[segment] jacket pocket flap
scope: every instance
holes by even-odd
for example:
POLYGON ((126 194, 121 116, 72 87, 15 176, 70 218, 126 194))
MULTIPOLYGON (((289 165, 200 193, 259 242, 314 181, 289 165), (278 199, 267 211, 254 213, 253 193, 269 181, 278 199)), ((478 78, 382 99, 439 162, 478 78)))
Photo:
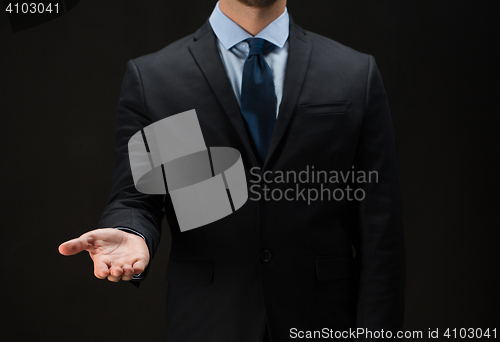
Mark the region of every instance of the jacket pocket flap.
POLYGON ((209 284, 213 282, 214 263, 210 261, 182 261, 170 259, 167 266, 166 278, 169 282, 178 283, 203 284, 209 284))
POLYGON ((326 115, 331 115, 348 114, 350 111, 350 103, 347 101, 340 101, 338 102, 325 103, 317 104, 299 105, 297 111, 300 116, 305 116, 326 115))
POLYGON ((316 274, 318 280, 332 280, 348 278, 352 277, 354 274, 354 263, 353 259, 351 255, 341 255, 337 256, 326 256, 316 257, 315 263, 316 265, 316 274))

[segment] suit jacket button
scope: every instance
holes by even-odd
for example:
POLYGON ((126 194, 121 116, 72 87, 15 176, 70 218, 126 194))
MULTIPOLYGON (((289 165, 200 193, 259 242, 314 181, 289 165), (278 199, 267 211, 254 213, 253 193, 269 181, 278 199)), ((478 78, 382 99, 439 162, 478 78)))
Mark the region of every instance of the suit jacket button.
POLYGON ((271 260, 272 255, 271 254, 268 250, 265 250, 261 252, 261 259, 265 262, 269 262, 267 261, 271 260))

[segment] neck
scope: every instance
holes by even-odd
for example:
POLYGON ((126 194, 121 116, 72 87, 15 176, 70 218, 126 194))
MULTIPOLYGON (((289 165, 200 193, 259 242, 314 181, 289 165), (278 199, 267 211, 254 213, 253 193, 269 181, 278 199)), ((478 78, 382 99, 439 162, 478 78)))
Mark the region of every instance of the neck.
POLYGON ((266 7, 251 7, 244 4, 237 0, 219 0, 219 7, 222 12, 246 31, 253 36, 257 35, 261 31, 280 16, 284 11, 286 7, 286 0, 278 0, 271 5, 266 7))

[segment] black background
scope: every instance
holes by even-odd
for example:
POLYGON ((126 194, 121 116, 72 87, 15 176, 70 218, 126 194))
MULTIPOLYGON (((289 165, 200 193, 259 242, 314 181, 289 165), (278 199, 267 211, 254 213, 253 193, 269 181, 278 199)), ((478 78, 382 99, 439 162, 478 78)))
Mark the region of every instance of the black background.
MULTIPOLYGON (((94 278, 92 262, 86 253, 71 257, 59 256, 57 248, 60 243, 95 228, 109 191, 114 153, 114 121, 120 88, 127 60, 158 50, 177 39, 194 32, 210 15, 216 1, 176 1, 84 0, 65 15, 40 26, 17 33, 12 33, 5 13, 0 14, 0 69, 1 169, 2 275, 1 308, 3 315, 1 337, 3 341, 118 341, 161 341, 165 328, 165 292, 167 284, 164 276, 169 249, 169 231, 165 224, 160 248, 152 264, 148 280, 138 290, 126 283, 113 283, 94 278)), ((405 330, 416 330, 479 327, 500 328, 498 182, 498 12, 494 1, 339 1, 289 0, 288 8, 295 21, 305 29, 327 36, 355 49, 375 56, 386 86, 396 131, 405 210, 404 214, 407 251, 407 305, 405 330)))

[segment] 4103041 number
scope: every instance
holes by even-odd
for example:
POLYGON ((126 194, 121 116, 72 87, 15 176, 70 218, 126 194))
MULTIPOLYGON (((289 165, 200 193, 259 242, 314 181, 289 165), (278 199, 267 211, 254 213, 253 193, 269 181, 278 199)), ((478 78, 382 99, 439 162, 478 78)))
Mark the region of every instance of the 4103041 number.
POLYGON ((9 13, 20 14, 33 14, 54 13, 59 13, 60 9, 58 3, 51 3, 47 4, 41 3, 8 3, 7 7, 6 7, 5 11, 9 13))

